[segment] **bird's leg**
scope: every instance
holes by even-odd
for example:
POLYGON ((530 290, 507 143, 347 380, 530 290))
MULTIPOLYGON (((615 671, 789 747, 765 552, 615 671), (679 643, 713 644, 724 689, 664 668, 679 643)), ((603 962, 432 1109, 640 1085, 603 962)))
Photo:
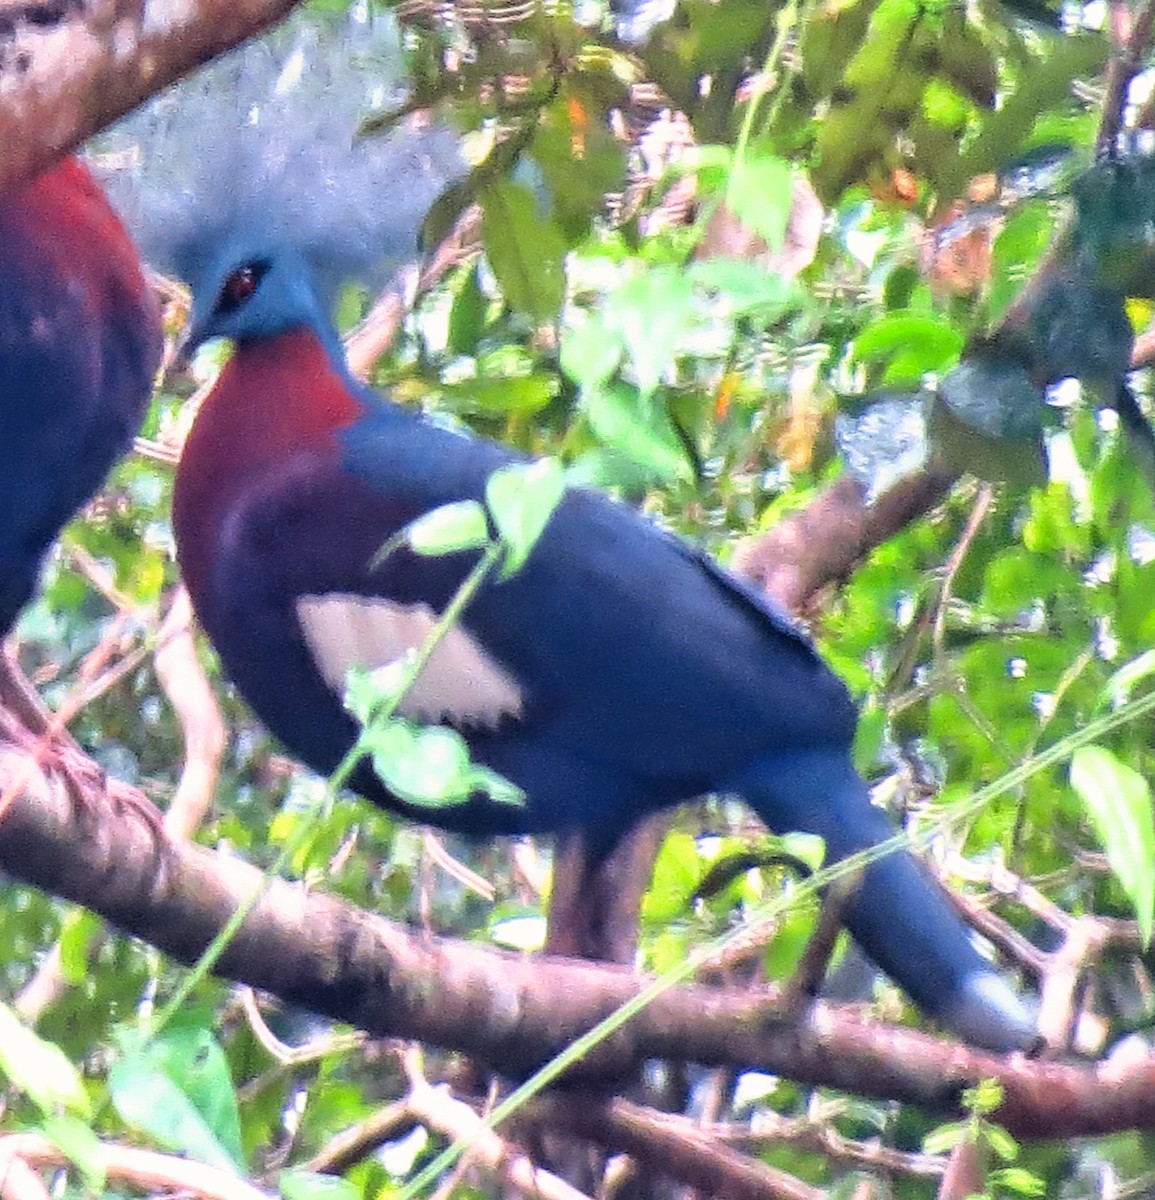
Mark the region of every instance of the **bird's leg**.
POLYGON ((639 823, 608 855, 592 853, 583 833, 566 833, 557 837, 546 947, 548 953, 630 965, 636 955, 641 901, 668 825, 668 819, 660 815, 639 823))
POLYGON ((45 737, 52 736, 53 715, 43 703, 29 680, 20 667, 14 652, 6 643, 0 650, 0 705, 14 715, 28 733, 45 737))
POLYGON ((821 991, 843 922, 843 915, 846 904, 861 883, 861 871, 837 879, 825 892, 818 921, 795 971, 783 988, 784 1010, 801 1017, 821 991))
MULTIPOLYGON (((581 831, 559 835, 556 841, 546 949, 548 953, 628 965, 634 962, 638 944, 638 926, 642 898, 669 823, 668 817, 660 814, 635 826, 608 854, 595 852, 581 831)), ((555 1134, 542 1137, 538 1150, 542 1160, 575 1186, 592 1193, 601 1187, 606 1165, 605 1155, 588 1142, 555 1134)), ((581 1079, 577 1089, 623 1086, 621 1077, 604 1080, 581 1079)))

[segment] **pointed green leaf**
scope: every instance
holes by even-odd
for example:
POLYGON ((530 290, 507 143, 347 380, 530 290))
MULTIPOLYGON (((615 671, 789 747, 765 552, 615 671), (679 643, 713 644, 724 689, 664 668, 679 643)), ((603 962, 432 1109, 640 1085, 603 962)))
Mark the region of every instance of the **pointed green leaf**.
POLYGON ((1141 653, 1117 670, 1110 678, 1104 686, 1100 703, 1100 708, 1105 704, 1120 704, 1126 702, 1135 686, 1155 673, 1155 648, 1141 653))
POLYGON ((464 802, 469 796, 469 754, 463 739, 452 730, 439 726, 423 728, 401 719, 392 719, 386 723, 366 730, 365 744, 371 748, 374 768, 387 786, 404 800, 412 804, 435 808, 464 802))
POLYGON ((1150 944, 1155 913, 1155 836, 1150 789, 1142 776, 1102 746, 1088 746, 1077 751, 1072 759, 1070 771, 1071 784, 1080 797, 1095 827, 1113 871, 1133 904, 1144 945, 1150 944))
POLYGON ((467 550, 483 548, 489 541, 488 524, 484 509, 477 501, 467 500, 443 505, 419 517, 407 527, 407 541, 416 553, 428 556, 436 556, 467 550))
POLYGON ((527 799, 525 791, 498 773, 482 765, 474 764, 469 773, 469 792, 483 792, 495 803, 517 806, 523 806, 527 799))
POLYGON ((583 388, 581 400, 582 409, 595 435, 609 448, 619 452, 640 465, 662 480, 684 479, 689 476, 690 466, 686 453, 664 409, 652 402, 646 403, 635 389, 625 384, 612 384, 606 388, 583 388))
POLYGON ((101 1161, 101 1144, 89 1123, 72 1116, 64 1114, 46 1117, 41 1130, 47 1139, 63 1153, 82 1175, 87 1189, 93 1195, 100 1195, 105 1191, 106 1173, 101 1161))
POLYGON ((491 415, 518 414, 531 414, 539 411, 551 402, 558 389, 558 381, 553 374, 538 373, 518 376, 476 376, 445 386, 442 392, 456 411, 473 412, 491 415))
POLYGON ((510 576, 523 565, 562 498, 565 488, 564 470, 556 460, 547 458, 527 464, 517 464, 502 468, 492 474, 487 483, 486 501, 506 550, 502 571, 502 578, 510 576))
POLYGON ((62 971, 67 982, 74 987, 81 984, 86 977, 90 966, 89 957, 94 940, 104 928, 103 922, 92 913, 82 909, 77 909, 67 917, 59 941, 62 971))
POLYGON ((24 1024, 9 1006, 0 1003, 0 1072, 16 1087, 27 1094, 46 1115, 63 1108, 82 1116, 88 1116, 91 1110, 88 1096, 79 1073, 59 1047, 41 1038, 24 1024))
POLYGON ((946 319, 915 312, 900 311, 890 313, 867 325, 852 343, 853 361, 866 363, 885 362, 886 366, 882 379, 885 384, 918 383, 927 372, 944 370, 956 362, 964 344, 964 335, 946 319))
POLYGON ((108 1082, 113 1105, 126 1123, 146 1133, 165 1149, 181 1152, 196 1160, 232 1173, 238 1173, 238 1164, 214 1133, 205 1117, 197 1108, 184 1088, 166 1072, 160 1061, 146 1052, 131 1054, 115 1063, 109 1073, 108 1082))
POLYGON ((486 256, 504 295, 512 307, 540 321, 554 319, 561 306, 565 287, 564 264, 566 246, 561 233, 553 221, 538 214, 533 193, 526 187, 502 180, 487 188, 482 196, 482 235, 486 256))
POLYGON ((627 279, 607 298, 603 316, 607 328, 619 335, 640 391, 646 398, 653 393, 675 361, 695 318, 696 301, 691 280, 685 272, 672 266, 645 269, 627 279))

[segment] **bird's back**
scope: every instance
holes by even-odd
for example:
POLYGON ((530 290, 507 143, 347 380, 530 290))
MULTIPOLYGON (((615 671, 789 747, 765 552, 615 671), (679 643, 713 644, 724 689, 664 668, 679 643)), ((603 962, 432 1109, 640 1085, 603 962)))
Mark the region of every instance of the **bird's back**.
POLYGON ((160 317, 130 238, 85 166, 70 158, 0 198, 0 238, 5 250, 0 274, 0 635, 8 630, 33 587, 41 556, 65 522, 92 496, 117 458, 126 451, 144 415, 161 352, 160 317))

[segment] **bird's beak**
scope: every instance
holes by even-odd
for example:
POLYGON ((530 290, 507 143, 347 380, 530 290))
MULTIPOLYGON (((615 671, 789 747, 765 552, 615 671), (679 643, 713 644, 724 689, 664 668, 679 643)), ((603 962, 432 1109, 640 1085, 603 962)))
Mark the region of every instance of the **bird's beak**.
POLYGON ((195 326, 190 323, 185 328, 177 342, 172 362, 172 370, 184 373, 189 367, 193 356, 200 343, 195 326))
POLYGON ((195 313, 190 313, 189 320, 177 343, 173 361, 173 370, 184 371, 188 369, 196 352, 212 335, 207 336, 203 321, 199 322, 195 319, 195 313))

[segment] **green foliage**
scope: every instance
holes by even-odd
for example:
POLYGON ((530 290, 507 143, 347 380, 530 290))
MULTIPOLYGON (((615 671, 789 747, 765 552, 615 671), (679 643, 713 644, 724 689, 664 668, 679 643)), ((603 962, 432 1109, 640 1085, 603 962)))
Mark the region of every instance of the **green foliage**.
POLYGON ((1087 746, 1076 752, 1071 761, 1071 784, 1083 802, 1101 840, 1114 873, 1134 906, 1144 945, 1150 944, 1155 913, 1155 825, 1153 821, 1151 792, 1145 778, 1103 747, 1087 746))
POLYGON ((51 1114, 61 1109, 86 1117, 91 1114, 91 1106, 78 1071, 58 1047, 44 1040, 23 1025, 9 1006, 0 1004, 0 1070, 10 1083, 27 1095, 42 1113, 51 1114))
POLYGON ((923 1147, 928 1153, 950 1151, 963 1142, 971 1144, 984 1162, 984 1176, 990 1186, 968 1200, 999 1200, 1004 1197, 1046 1195, 1046 1182, 1022 1167, 991 1166, 986 1162, 1011 1163, 1019 1157, 1020 1147, 1008 1133, 990 1118, 1002 1101, 1001 1088, 993 1081, 987 1080, 963 1093, 963 1106, 970 1112, 966 1121, 944 1124, 926 1136, 923 1147))
POLYGON ((122 1056, 112 1065, 108 1077, 109 1095, 119 1115, 128 1125, 149 1134, 162 1146, 232 1173, 243 1169, 239 1112, 226 1055, 208 1026, 182 1019, 144 1044, 134 1045, 132 1037, 126 1037, 122 1056))

